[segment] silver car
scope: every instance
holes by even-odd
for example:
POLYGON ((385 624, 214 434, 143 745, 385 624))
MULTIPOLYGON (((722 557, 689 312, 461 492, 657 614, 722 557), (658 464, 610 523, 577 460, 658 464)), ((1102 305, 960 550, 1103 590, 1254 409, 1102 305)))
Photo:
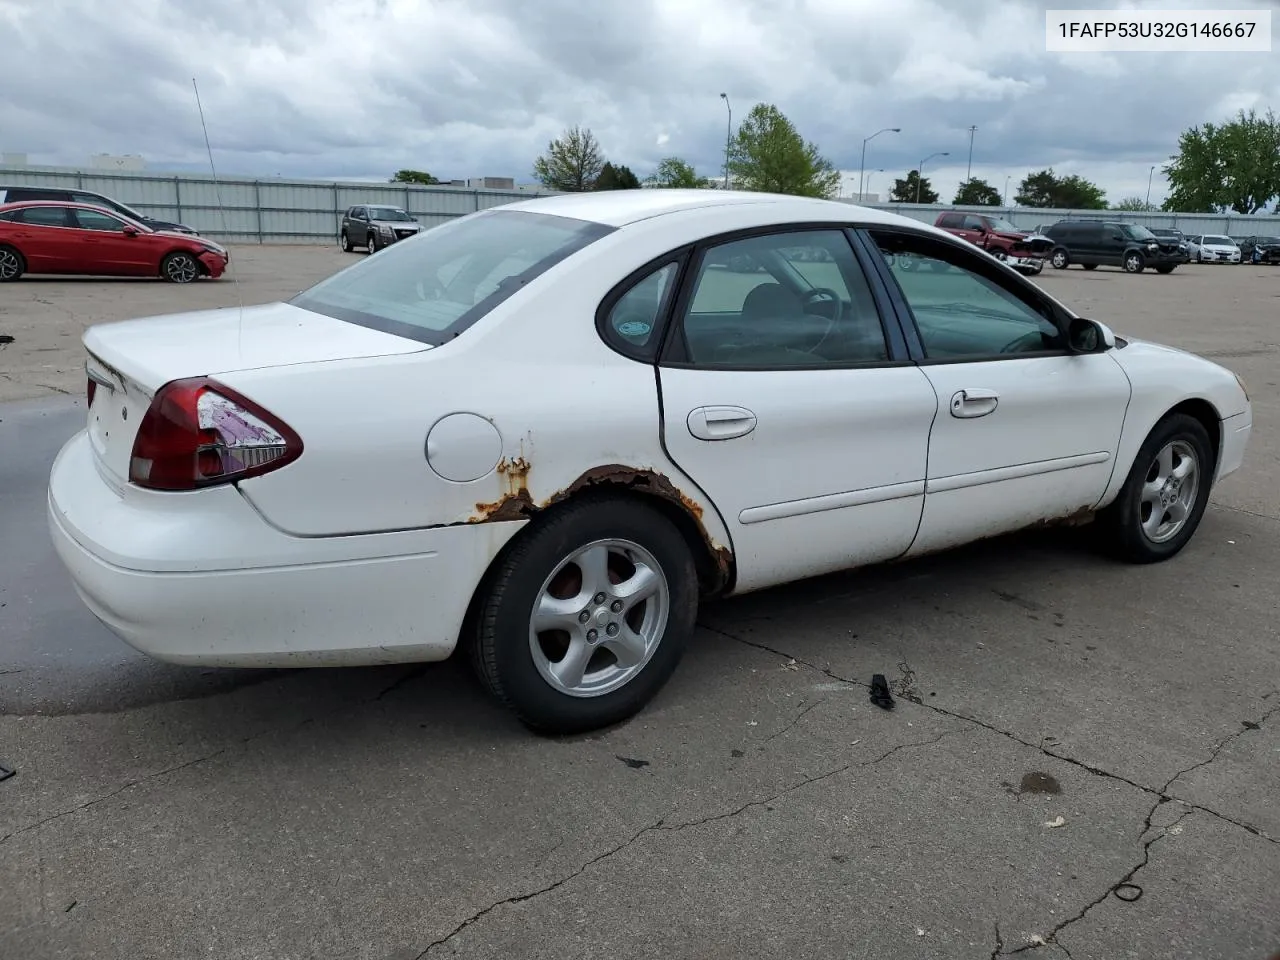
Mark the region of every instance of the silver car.
POLYGON ((349 207, 343 217, 340 229, 340 246, 344 252, 350 252, 356 247, 364 247, 371 254, 384 247, 421 232, 425 228, 405 211, 395 206, 362 204, 349 207))

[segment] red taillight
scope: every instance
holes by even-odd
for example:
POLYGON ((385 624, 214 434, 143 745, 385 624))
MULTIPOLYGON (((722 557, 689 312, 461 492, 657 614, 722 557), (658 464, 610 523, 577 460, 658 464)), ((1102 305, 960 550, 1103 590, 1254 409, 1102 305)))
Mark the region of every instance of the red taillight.
POLYGON ((154 490, 181 491, 241 480, 283 467, 297 459, 304 449, 300 437, 282 421, 238 393, 205 377, 170 382, 158 391, 143 418, 134 441, 129 472, 130 482, 154 490))
POLYGON ((92 406, 97 386, 96 382, 91 378, 87 378, 87 385, 86 389, 87 401, 87 406, 92 406))

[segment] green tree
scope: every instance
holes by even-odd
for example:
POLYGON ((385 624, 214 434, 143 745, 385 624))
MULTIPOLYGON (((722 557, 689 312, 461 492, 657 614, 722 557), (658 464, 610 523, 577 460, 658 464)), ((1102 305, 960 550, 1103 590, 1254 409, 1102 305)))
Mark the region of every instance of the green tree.
POLYGON ((977 178, 972 178, 961 183, 952 202, 957 205, 982 205, 999 206, 1002 201, 1000 193, 995 187, 984 180, 977 178))
POLYGON ((667 157, 660 161, 654 174, 646 179, 646 183, 656 187, 671 188, 708 188, 710 184, 708 179, 697 174, 693 166, 679 157, 667 157))
POLYGON ((1107 209, 1105 191, 1097 185, 1077 175, 1058 176, 1049 168, 1029 174, 1022 181, 1014 201, 1021 206, 1039 208, 1078 209, 1107 209))
POLYGON ((1133 196, 1125 198, 1118 202, 1112 205, 1111 209, 1119 211, 1129 211, 1142 212, 1151 211, 1157 209, 1154 204, 1150 204, 1140 197, 1133 196))
POLYGON ((1184 131, 1179 140, 1179 152, 1163 170, 1173 188, 1163 208, 1190 212, 1217 212, 1227 208, 1244 215, 1258 212, 1280 193, 1280 121, 1271 110, 1260 118, 1253 109, 1247 113, 1241 110, 1236 118, 1221 125, 1208 123, 1184 131))
POLYGON ((548 189, 570 192, 579 192, 591 190, 600 176, 604 165, 599 143, 591 131, 575 125, 565 130, 561 137, 549 142, 547 152, 534 161, 533 170, 535 177, 548 189))
POLYGON ((625 165, 615 165, 606 161, 603 165, 592 189, 597 190, 608 190, 637 189, 641 187, 640 181, 632 171, 625 165))
POLYGON ((432 185, 440 183, 438 179, 427 172, 407 169, 403 169, 396 172, 389 182, 396 183, 403 183, 427 185, 432 185))
POLYGON ((918 170, 912 169, 905 178, 894 179, 894 185, 890 193, 890 200, 894 202, 931 204, 939 202, 939 194, 932 188, 929 178, 921 178, 918 170))
POLYGON ((838 190, 840 174, 829 161, 820 154, 817 145, 804 141, 793 124, 773 104, 755 104, 739 128, 729 149, 729 175, 738 187, 747 190, 825 198, 832 196, 838 190))

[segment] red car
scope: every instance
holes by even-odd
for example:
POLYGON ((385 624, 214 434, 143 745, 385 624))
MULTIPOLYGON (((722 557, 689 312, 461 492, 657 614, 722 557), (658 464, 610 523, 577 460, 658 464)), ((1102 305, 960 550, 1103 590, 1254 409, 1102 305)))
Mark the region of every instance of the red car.
POLYGON ((16 280, 25 273, 150 277, 160 277, 173 283, 188 283, 205 276, 216 279, 222 275, 230 259, 225 247, 198 236, 153 230, 113 211, 81 202, 31 201, 0 205, 0 282, 16 280))
POLYGON ((1045 260, 1053 246, 1053 242, 1035 232, 1029 233, 1018 228, 1005 219, 990 215, 960 212, 941 212, 934 225, 967 240, 1006 262, 1021 273, 1035 275, 1042 272, 1045 260))

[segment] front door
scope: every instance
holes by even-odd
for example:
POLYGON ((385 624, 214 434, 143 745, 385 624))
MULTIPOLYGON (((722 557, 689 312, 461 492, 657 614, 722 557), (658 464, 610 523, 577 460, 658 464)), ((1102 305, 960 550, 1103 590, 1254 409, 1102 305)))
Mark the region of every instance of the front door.
POLYGON ((928 552, 1091 510, 1101 498, 1111 477, 1130 394, 1129 379, 1110 354, 1070 354, 1051 306, 1033 285, 957 245, 907 232, 869 230, 888 263, 902 263, 904 251, 921 261, 912 271, 889 265, 918 337, 922 370, 936 390, 940 408, 930 436, 925 507, 911 554, 928 552))
POLYGON ((901 336, 887 337, 870 285, 845 231, 834 227, 760 235, 712 245, 693 256, 659 370, 665 447, 669 456, 711 499, 730 531, 737 564, 737 592, 900 556, 910 547, 921 515, 929 430, 938 402, 926 376, 906 358, 901 336))
POLYGON ((73 208, 72 213, 79 227, 77 234, 82 258, 86 269, 90 272, 108 275, 133 276, 155 274, 159 265, 150 263, 151 245, 138 235, 130 236, 125 234, 126 223, 115 216, 96 210, 73 208))

